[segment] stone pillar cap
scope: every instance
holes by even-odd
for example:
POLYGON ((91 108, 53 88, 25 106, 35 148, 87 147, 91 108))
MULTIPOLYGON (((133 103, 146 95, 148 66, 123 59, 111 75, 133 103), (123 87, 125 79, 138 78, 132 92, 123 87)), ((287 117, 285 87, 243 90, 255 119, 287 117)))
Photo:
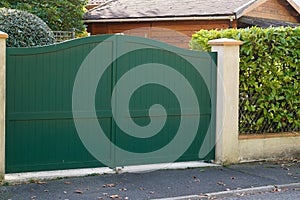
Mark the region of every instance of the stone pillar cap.
POLYGON ((242 44, 243 44, 243 42, 238 40, 225 38, 219 38, 221 39, 216 39, 208 41, 208 44, 218 46, 238 46, 242 44))
POLYGON ((0 31, 0 38, 8 39, 6 38, 8 38, 8 34, 4 33, 5 32, 0 31))

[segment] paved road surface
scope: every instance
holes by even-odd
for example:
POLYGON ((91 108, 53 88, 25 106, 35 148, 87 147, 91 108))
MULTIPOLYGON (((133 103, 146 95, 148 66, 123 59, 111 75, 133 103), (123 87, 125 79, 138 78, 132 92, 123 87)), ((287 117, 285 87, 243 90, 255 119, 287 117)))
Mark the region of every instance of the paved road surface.
MULTIPOLYGON (((286 162, 271 162, 242 164, 225 167, 198 168, 182 170, 161 170, 144 173, 134 173, 112 174, 53 180, 39 181, 32 183, 17 185, 0 187, 0 200, 24 200, 22 199, 51 200, 59 199, 66 200, 75 200, 92 199, 90 200, 110 199, 118 197, 124 199, 131 199, 135 200, 161 198, 189 195, 195 195, 230 190, 270 185, 277 185, 291 183, 299 183, 300 171, 300 161, 286 162)), ((271 193, 226 198, 225 199, 299 199, 299 190, 295 190, 283 191, 271 193)))

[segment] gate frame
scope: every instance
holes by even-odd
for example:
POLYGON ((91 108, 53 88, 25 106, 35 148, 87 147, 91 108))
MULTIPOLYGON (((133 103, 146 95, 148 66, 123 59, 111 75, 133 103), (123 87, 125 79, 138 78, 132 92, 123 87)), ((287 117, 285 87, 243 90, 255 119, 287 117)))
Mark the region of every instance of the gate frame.
MULTIPOLYGON (((217 115, 216 124, 216 148, 215 157, 217 163, 224 164, 238 163, 238 127, 239 85, 239 47, 243 42, 231 39, 223 39, 212 40, 208 42, 212 47, 212 51, 218 53, 217 72, 217 102, 216 111, 217 115)), ((4 180, 5 170, 5 124, 6 118, 5 114, 6 78, 6 40, 9 36, 7 34, 0 31, 0 181, 4 180)))

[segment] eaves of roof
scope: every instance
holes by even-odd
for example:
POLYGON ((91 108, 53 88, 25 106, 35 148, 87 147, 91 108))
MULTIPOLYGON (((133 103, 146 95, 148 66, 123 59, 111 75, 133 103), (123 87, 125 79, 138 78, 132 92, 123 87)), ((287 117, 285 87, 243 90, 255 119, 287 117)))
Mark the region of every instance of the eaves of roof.
POLYGON ((98 19, 84 20, 85 23, 89 23, 100 22, 104 23, 111 22, 140 22, 159 21, 185 21, 204 20, 229 20, 233 21, 235 19, 235 15, 233 14, 231 15, 225 15, 219 16, 221 15, 211 16, 194 16, 170 17, 161 17, 143 18, 132 18, 106 19, 98 19))

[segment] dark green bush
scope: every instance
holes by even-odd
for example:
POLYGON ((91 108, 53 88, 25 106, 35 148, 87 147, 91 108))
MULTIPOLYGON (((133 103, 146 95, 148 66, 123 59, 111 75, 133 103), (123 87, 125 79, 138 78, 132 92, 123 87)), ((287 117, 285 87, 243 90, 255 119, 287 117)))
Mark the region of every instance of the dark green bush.
POLYGON ((29 12, 39 17, 54 31, 70 31, 74 28, 77 34, 83 33, 86 29, 82 19, 85 12, 85 5, 87 4, 87 0, 27 0, 22 0, 24 1, 16 0, 0 0, 0 7, 4 7, 14 9, 16 9, 29 12))
POLYGON ((245 29, 211 30, 213 31, 202 30, 193 35, 190 45, 193 49, 197 49, 210 51, 210 46, 207 44, 208 40, 220 38, 233 38, 244 42, 240 49, 240 102, 239 129, 240 133, 256 133, 271 132, 300 131, 300 27, 294 28, 286 27, 270 28, 265 29, 254 27, 245 29))
POLYGON ((7 33, 10 36, 7 40, 7 47, 25 47, 40 46, 52 44, 56 41, 55 40, 53 33, 49 27, 47 26, 45 22, 38 17, 32 14, 22 11, 10 9, 2 8, 0 11, 0 30, 7 33))

